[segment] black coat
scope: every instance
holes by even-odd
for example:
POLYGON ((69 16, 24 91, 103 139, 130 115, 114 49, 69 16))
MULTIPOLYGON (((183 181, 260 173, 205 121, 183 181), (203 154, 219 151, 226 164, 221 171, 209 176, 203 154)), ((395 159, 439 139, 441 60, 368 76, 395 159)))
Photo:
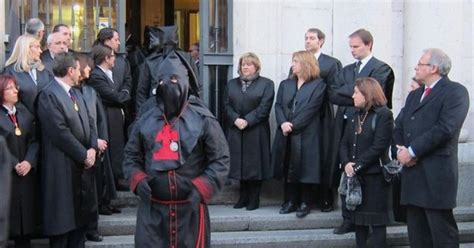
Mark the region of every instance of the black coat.
POLYGON ((56 235, 63 234, 84 225, 83 215, 89 213, 81 212, 83 206, 88 205, 87 199, 83 199, 81 179, 84 168, 84 163, 88 148, 97 148, 97 136, 92 125, 93 121, 89 117, 82 95, 79 90, 73 89, 76 95, 79 111, 75 112, 73 103, 65 90, 55 79, 38 95, 38 116, 40 121, 42 134, 42 163, 41 174, 43 230, 45 235, 56 235))
POLYGON ((32 113, 36 114, 36 100, 37 96, 42 89, 49 84, 53 77, 48 70, 45 69, 41 71, 37 70, 37 77, 36 84, 28 72, 18 72, 14 70, 14 65, 12 64, 4 68, 5 69, 4 73, 15 77, 17 82, 17 86, 20 88, 19 93, 19 98, 21 103, 26 106, 28 110, 32 113))
POLYGON ((22 105, 17 103, 16 107, 17 111, 16 116, 18 124, 22 133, 20 136, 15 135, 15 126, 11 120, 6 109, 0 106, 0 136, 3 136, 6 140, 9 150, 14 157, 9 165, 12 180, 10 212, 10 237, 16 237, 34 233, 37 229, 39 222, 39 198, 37 189, 38 187, 38 179, 37 162, 39 150, 38 140, 36 134, 35 117, 22 105), (26 176, 19 176, 16 172, 14 167, 18 162, 27 161, 31 164, 32 168, 26 176))
POLYGON ((306 82, 297 91, 297 82, 292 79, 287 79, 280 83, 275 104, 275 113, 277 125, 274 142, 272 148, 272 163, 275 177, 279 179, 287 178, 288 182, 313 183, 321 183, 321 149, 320 145, 321 129, 320 113, 322 104, 324 99, 326 85, 321 78, 306 82), (293 131, 288 136, 284 136, 281 129, 281 124, 287 121, 293 123, 293 131), (284 167, 288 167, 287 171, 284 167))
POLYGON ((263 77, 257 77, 243 93, 242 89, 240 79, 236 78, 229 81, 225 92, 224 101, 226 112, 227 131, 226 133, 230 151, 231 163, 229 177, 240 180, 262 180, 272 178, 273 172, 271 166, 270 141, 271 139, 269 119, 270 112, 273 104, 274 94, 274 82, 267 78, 263 77), (238 117, 244 119, 248 122, 248 126, 243 130, 239 129, 233 124, 238 117))
POLYGON ((352 98, 354 88, 356 79, 363 77, 371 77, 377 80, 381 85, 387 99, 387 106, 391 109, 392 93, 394 82, 394 74, 389 65, 373 57, 368 62, 362 69, 360 73, 355 72, 356 63, 345 66, 337 75, 333 87, 329 88, 329 98, 332 103, 338 105, 334 125, 334 139, 332 144, 331 161, 331 171, 330 184, 335 187, 337 187, 340 175, 340 165, 338 153, 339 147, 348 117, 352 115, 355 111, 352 98))
POLYGON ((53 63, 54 59, 52 58, 51 54, 48 49, 42 52, 40 58, 42 62, 45 67, 50 73, 52 76, 53 74, 53 69, 52 71, 53 63))
MULTIPOLYGON (((107 202, 117 197, 115 184, 110 157, 110 150, 108 149, 97 158, 94 170, 96 170, 96 182, 99 199, 99 203, 104 200, 107 202)), ((99 94, 89 85, 83 85, 81 89, 89 114, 94 123, 93 127, 95 127, 98 138, 109 142, 109 138, 107 116, 99 94)))
MULTIPOLYGON (((163 53, 156 52, 149 55, 145 60, 139 67, 140 74, 138 77, 138 84, 136 94, 136 112, 138 113, 140 109, 141 105, 145 103, 147 99, 153 96, 153 92, 157 87, 159 82, 158 73, 158 68, 161 63, 164 59, 163 53)), ((184 66, 188 69, 188 73, 190 86, 190 93, 198 97, 200 96, 200 92, 202 88, 202 83, 199 79, 199 74, 198 69, 189 53, 179 50, 175 50, 176 54, 180 59, 184 66)))
POLYGON ((2 243, 8 239, 8 229, 9 211, 10 205, 11 173, 11 169, 9 165, 11 164, 13 160, 12 156, 9 151, 5 139, 0 134, 0 245, 4 245, 2 243))
POLYGON ((229 152, 226 140, 218 122, 205 107, 192 104, 188 104, 186 109, 173 127, 177 127, 179 135, 179 154, 176 160, 155 158, 155 153, 170 149, 154 139, 163 127, 165 123, 162 112, 158 106, 153 106, 141 116, 133 126, 132 132, 125 148, 124 171, 131 184, 131 189, 134 193, 139 182, 147 180, 152 189, 152 201, 141 200, 139 204, 135 237, 135 246, 140 247, 185 247, 196 247, 196 242, 200 237, 204 247, 210 247, 210 222, 207 203, 210 199, 222 186, 227 175, 229 164, 229 152))
MULTIPOLYGON (((113 75, 114 81, 112 82, 104 72, 97 65, 92 71, 87 84, 95 89, 100 96, 104 107, 107 118, 110 156, 112 166, 115 178, 122 178, 121 165, 123 161, 123 149, 125 145, 125 117, 123 112, 131 98, 130 94, 131 86, 131 81, 118 81, 129 77, 118 75, 120 73, 113 70, 113 75)), ((116 64, 115 68, 121 68, 120 64, 116 64)))
POLYGON ((443 77, 438 82, 427 97, 420 103, 424 88, 423 86, 409 94, 395 126, 393 138, 396 144, 412 148, 417 158, 416 165, 403 168, 401 182, 401 205, 411 205, 424 208, 445 209, 453 209, 456 205, 456 201, 458 181, 458 139, 460 131, 469 109, 469 97, 467 89, 459 83, 451 81, 448 77, 443 77))

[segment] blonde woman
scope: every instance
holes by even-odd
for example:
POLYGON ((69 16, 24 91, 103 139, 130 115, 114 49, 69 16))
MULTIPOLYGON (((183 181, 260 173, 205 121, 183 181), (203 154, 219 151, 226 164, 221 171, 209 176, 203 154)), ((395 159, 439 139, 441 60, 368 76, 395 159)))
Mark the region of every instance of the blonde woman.
POLYGON ((307 51, 298 51, 293 54, 292 65, 293 75, 288 79, 280 83, 275 104, 275 115, 278 129, 276 131, 272 152, 275 178, 284 180, 285 185, 284 192, 284 202, 280 210, 280 214, 286 214, 296 211, 296 216, 303 219, 310 211, 309 204, 311 200, 311 189, 313 185, 321 183, 321 156, 320 152, 321 126, 320 115, 326 87, 319 75, 320 71, 318 63, 313 54, 307 51))
POLYGON ((254 210, 259 208, 260 196, 260 192, 262 181, 272 178, 270 147, 270 131, 269 116, 273 104, 274 94, 274 85, 273 81, 260 75, 261 64, 259 58, 253 53, 245 53, 240 57, 238 71, 239 77, 230 80, 227 85, 224 98, 226 113, 226 131, 231 157, 231 163, 229 177, 240 181, 240 193, 238 202, 234 206, 234 208, 245 208, 248 210, 254 210))
POLYGON ((40 59, 41 52, 40 41, 30 35, 23 35, 18 37, 10 57, 7 61, 4 73, 15 77, 17 83, 19 88, 20 101, 24 104, 31 113, 36 113, 34 104, 39 91, 51 81, 52 77, 50 74, 45 68, 40 59))

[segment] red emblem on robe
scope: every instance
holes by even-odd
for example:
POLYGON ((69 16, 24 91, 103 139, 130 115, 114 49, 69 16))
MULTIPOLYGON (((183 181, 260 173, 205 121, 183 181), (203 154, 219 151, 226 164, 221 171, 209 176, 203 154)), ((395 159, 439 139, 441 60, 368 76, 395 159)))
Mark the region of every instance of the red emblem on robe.
POLYGON ((161 143, 161 147, 153 153, 153 159, 156 160, 178 160, 179 158, 179 150, 178 148, 175 152, 171 149, 172 141, 176 144, 178 144, 179 137, 179 133, 175 130, 169 124, 165 124, 162 129, 158 132, 155 138, 155 142, 160 143, 161 143))

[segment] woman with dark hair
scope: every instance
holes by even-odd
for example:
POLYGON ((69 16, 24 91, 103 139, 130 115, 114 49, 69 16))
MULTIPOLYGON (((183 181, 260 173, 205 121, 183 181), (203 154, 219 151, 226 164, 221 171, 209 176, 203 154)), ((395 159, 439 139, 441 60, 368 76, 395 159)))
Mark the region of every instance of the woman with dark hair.
POLYGON ((40 41, 30 35, 22 35, 17 39, 10 58, 6 62, 6 66, 4 70, 4 73, 15 77, 19 88, 20 101, 26 106, 31 113, 35 114, 36 112, 35 102, 39 91, 47 85, 53 77, 45 68, 40 58, 42 51, 40 47, 40 41))
POLYGON ((389 186, 383 177, 381 164, 389 162, 388 156, 389 148, 391 141, 393 125, 393 118, 392 113, 386 105, 387 101, 380 85, 374 78, 363 77, 356 80, 353 95, 354 106, 359 110, 350 118, 344 133, 340 148, 340 160, 348 177, 357 176, 361 184, 362 194, 362 202, 352 213, 352 220, 355 225, 356 239, 357 247, 366 247, 369 234, 369 227, 372 227, 372 240, 374 247, 385 247, 386 235, 386 226, 389 222, 388 205, 388 194, 389 186))
POLYGON ((13 156, 13 163, 5 166, 11 166, 12 176, 11 198, 10 209, 10 220, 9 237, 15 241, 15 247, 30 247, 30 241, 31 235, 38 232, 39 215, 38 208, 38 197, 36 189, 38 188, 36 165, 39 150, 39 146, 36 135, 35 119, 25 106, 18 102, 18 96, 19 92, 15 77, 8 75, 0 75, 0 101, 2 105, 0 112, 0 136, 4 137, 10 151, 13 156))
POLYGON ((238 73, 240 77, 232 79, 228 82, 224 97, 226 116, 226 132, 230 150, 231 158, 231 162, 229 178, 240 180, 240 194, 238 202, 234 206, 234 208, 241 208, 246 207, 247 210, 253 210, 259 208, 260 196, 260 192, 262 181, 272 178, 270 147, 270 134, 269 115, 272 107, 274 96, 274 83, 270 79, 260 76, 260 70, 261 66, 259 58, 253 53, 245 53, 240 57, 238 73))
POLYGON ((317 60, 311 52, 305 51, 298 51, 293 54, 292 65, 293 76, 280 84, 275 105, 275 114, 278 128, 276 132, 272 150, 273 162, 276 178, 283 179, 285 184, 284 193, 284 202, 280 210, 280 214, 285 214, 297 211, 296 216, 302 218, 310 213, 310 203, 312 195, 311 187, 315 184, 321 183, 321 156, 320 152, 321 126, 320 115, 326 87, 319 75, 320 71, 317 60))

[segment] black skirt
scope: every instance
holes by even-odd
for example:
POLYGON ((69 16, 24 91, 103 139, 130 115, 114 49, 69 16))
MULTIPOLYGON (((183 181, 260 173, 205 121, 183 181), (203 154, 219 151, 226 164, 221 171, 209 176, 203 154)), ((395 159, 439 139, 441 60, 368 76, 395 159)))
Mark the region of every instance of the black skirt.
POLYGON ((382 174, 368 174, 359 176, 362 192, 362 202, 352 213, 352 220, 355 225, 361 225, 365 226, 372 225, 386 225, 389 223, 388 204, 389 186, 385 181, 382 174))

